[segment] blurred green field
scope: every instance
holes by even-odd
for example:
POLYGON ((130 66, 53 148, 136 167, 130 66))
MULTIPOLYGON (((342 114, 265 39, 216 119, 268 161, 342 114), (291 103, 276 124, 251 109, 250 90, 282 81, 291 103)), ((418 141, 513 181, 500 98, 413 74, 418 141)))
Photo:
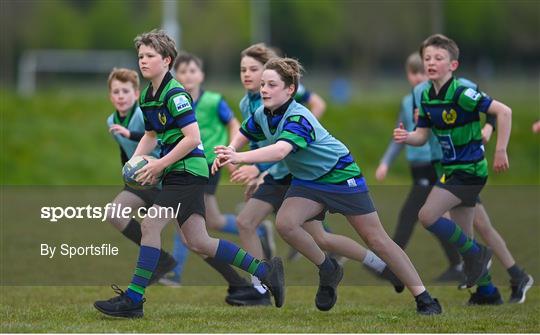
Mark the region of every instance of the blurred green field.
MULTIPOLYGON (((63 89, 42 92, 30 98, 23 98, 5 90, 0 92, 2 150, 1 155, 2 185, 119 185, 120 169, 118 147, 107 132, 105 119, 112 111, 106 90, 63 89)), ((375 184, 374 171, 390 139, 401 97, 407 92, 408 88, 403 82, 383 82, 366 87, 354 88, 357 92, 349 105, 330 104, 322 122, 334 136, 341 140, 348 146, 363 170, 370 184, 375 184)), ((537 83, 530 79, 499 80, 483 89, 513 108, 513 129, 509 147, 510 171, 501 175, 491 174, 489 183, 513 185, 520 184, 538 184, 540 180, 540 136, 531 133, 531 123, 540 117, 540 107, 537 83)), ((404 155, 400 155, 385 184, 408 184, 409 177, 404 155)), ((242 93, 236 85, 208 85, 209 90, 222 87, 230 105, 239 116, 237 105, 242 93)), ((487 147, 488 157, 491 162, 494 142, 487 147)), ((314 85, 319 92, 325 92, 327 88, 314 85)))

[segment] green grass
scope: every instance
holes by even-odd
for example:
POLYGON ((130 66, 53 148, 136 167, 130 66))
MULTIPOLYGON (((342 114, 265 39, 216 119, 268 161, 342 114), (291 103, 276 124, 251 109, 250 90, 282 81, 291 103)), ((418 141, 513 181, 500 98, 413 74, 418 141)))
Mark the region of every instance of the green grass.
MULTIPOLYGON (((144 318, 136 320, 113 319, 102 315, 92 307, 93 300, 111 297, 112 292, 109 288, 89 287, 1 287, 3 302, 0 309, 2 332, 87 332, 188 333, 194 332, 225 333, 233 332, 266 333, 414 333, 452 333, 489 332, 517 333, 540 332, 540 292, 536 289, 531 290, 526 303, 522 305, 482 306, 464 306, 469 295, 464 292, 458 292, 452 287, 435 287, 431 292, 443 302, 444 314, 436 317, 424 317, 416 315, 414 302, 408 294, 397 295, 389 287, 340 287, 338 304, 328 313, 318 312, 313 303, 316 286, 288 287, 285 306, 280 309, 273 307, 238 308, 227 306, 224 302, 225 288, 213 286, 176 288, 158 287, 149 288, 144 318)), ((505 299, 509 290, 503 289, 505 299)))
MULTIPOLYGON (((323 313, 316 310, 313 302, 317 280, 316 268, 303 258, 293 263, 285 262, 287 289, 286 305, 282 309, 268 308, 235 308, 225 305, 223 280, 196 255, 189 254, 181 288, 150 287, 147 292, 146 317, 141 320, 115 320, 104 317, 92 308, 93 300, 110 298, 113 294, 108 285, 114 282, 125 288, 132 275, 138 248, 107 224, 94 220, 65 220, 52 224, 39 219, 39 207, 45 205, 77 205, 105 203, 119 190, 115 187, 13 187, 3 187, 4 207, 2 213, 0 267, 0 319, 2 332, 290 332, 313 332, 317 333, 352 332, 539 332, 540 290, 537 284, 530 290, 525 305, 505 305, 494 307, 464 307, 469 296, 466 291, 458 291, 454 285, 437 286, 430 280, 443 271, 446 261, 438 244, 427 231, 418 227, 406 251, 429 289, 443 304, 445 315, 433 318, 423 318, 415 315, 413 299, 406 293, 398 296, 388 284, 375 280, 358 262, 350 260, 345 264, 345 275, 338 303, 330 313, 323 313), (39 243, 81 245, 111 243, 119 248, 121 255, 102 257, 92 256, 47 258, 39 255, 39 243)), ((540 214, 536 206, 539 193, 538 187, 524 186, 517 187, 493 186, 486 188, 483 198, 494 224, 503 236, 516 261, 539 281, 540 270, 538 237, 540 233, 540 214), (508 204, 510 198, 512 202, 511 211, 508 204)), ((374 201, 379 209, 382 222, 389 233, 394 232, 396 217, 408 187, 373 187, 374 201)), ((223 212, 232 212, 243 190, 238 187, 220 187, 218 195, 223 212)), ((497 260, 492 267, 494 281, 501 290, 505 301, 509 297, 508 274, 497 260)), ((341 216, 331 215, 328 220, 333 231, 360 240, 341 216)), ((162 235, 164 249, 170 250, 174 228, 170 224, 162 235)), ((277 244, 278 255, 285 257, 289 247, 279 238, 277 244)), ((237 237, 210 232, 214 236, 238 242, 237 237)))
MULTIPOLYGON (((73 220, 50 224, 39 218, 40 206, 83 205, 101 205, 111 200, 120 188, 120 169, 118 147, 107 132, 105 120, 112 110, 105 92, 74 93, 70 91, 41 93, 30 99, 18 97, 9 92, 0 91, 0 131, 2 147, 0 154, 1 179, 0 272, 0 331, 9 332, 355 332, 539 332, 540 292, 536 284, 530 292, 526 304, 491 307, 464 307, 468 294, 457 290, 452 286, 433 286, 431 280, 444 269, 444 257, 437 243, 425 230, 417 228, 407 252, 433 295, 439 297, 446 313, 437 318, 423 318, 415 315, 413 302, 409 295, 396 295, 387 285, 380 285, 355 261, 346 262, 344 282, 336 308, 328 313, 317 312, 313 302, 316 279, 315 268, 304 259, 285 266, 288 288, 285 308, 234 308, 225 306, 223 280, 194 255, 188 257, 183 287, 178 289, 158 287, 149 289, 145 318, 141 320, 114 320, 100 316, 92 307, 93 300, 111 297, 112 291, 106 286, 113 281, 125 286, 132 274, 137 248, 107 224, 88 220, 73 220), (70 260, 59 258, 50 260, 39 255, 39 243, 63 243, 77 245, 112 243, 122 250, 118 257, 81 257, 70 260), (95 185, 117 185, 106 189, 95 185), (68 187, 64 185, 88 185, 84 187, 68 187)), ((511 82, 487 90, 513 108, 513 128, 509 151, 511 170, 503 175, 492 175, 482 197, 493 221, 519 264, 540 281, 539 245, 540 225, 539 199, 540 141, 530 130, 530 125, 538 116, 537 86, 511 82)), ((372 176, 390 137, 401 93, 389 94, 385 91, 380 96, 364 92, 349 106, 330 105, 322 123, 350 148, 366 175, 383 224, 389 233, 393 232, 399 209, 408 190, 407 186, 379 186, 372 176)), ((242 197, 242 188, 224 185, 219 188, 218 199, 223 212, 233 212, 236 204, 242 197)), ((395 164, 385 185, 408 185, 410 179, 403 154, 395 164)), ((508 274, 496 261, 493 267, 493 279, 508 299, 508 274)), ((358 239, 342 217, 333 215, 328 218, 333 231, 358 239)), ((170 225, 163 234, 164 248, 170 249, 173 230, 170 225)), ((235 106, 242 92, 237 91, 227 95, 231 106, 235 106)), ((284 256, 289 248, 279 239, 278 254, 284 256)), ((494 144, 489 144, 487 157, 491 161, 494 144)), ((225 235, 210 233, 218 238, 225 235)))

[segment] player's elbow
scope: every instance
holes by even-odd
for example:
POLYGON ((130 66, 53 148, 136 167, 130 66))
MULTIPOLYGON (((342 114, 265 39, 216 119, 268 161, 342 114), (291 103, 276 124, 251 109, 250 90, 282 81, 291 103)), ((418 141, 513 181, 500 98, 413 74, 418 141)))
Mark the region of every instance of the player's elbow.
POLYGON ((193 148, 193 149, 198 147, 200 146, 202 142, 200 136, 195 135, 185 136, 185 140, 187 140, 189 144, 189 147, 193 148))
POLYGON ((509 107, 508 106, 504 106, 505 108, 503 109, 503 113, 506 117, 510 119, 512 116, 512 109, 509 107))
POLYGON ((419 146, 421 146, 427 143, 428 139, 428 138, 427 134, 426 136, 421 137, 419 142, 419 146))
POLYGON ((287 146, 280 146, 279 146, 277 151, 276 149, 276 156, 277 160, 282 160, 290 153, 291 149, 287 146))

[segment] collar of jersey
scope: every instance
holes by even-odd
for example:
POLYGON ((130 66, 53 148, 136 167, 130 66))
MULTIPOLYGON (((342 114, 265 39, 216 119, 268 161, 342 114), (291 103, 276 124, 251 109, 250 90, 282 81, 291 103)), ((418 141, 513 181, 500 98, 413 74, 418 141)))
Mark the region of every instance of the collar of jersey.
POLYGON ((145 100, 145 102, 153 101, 157 101, 161 95, 162 92, 164 88, 173 78, 170 72, 167 72, 162 81, 155 95, 153 97, 152 94, 153 88, 151 82, 146 93, 145 100))
POLYGON ((293 99, 294 98, 290 98, 289 100, 279 107, 272 113, 271 112, 269 109, 265 108, 264 109, 264 113, 267 115, 283 115, 287 110, 290 104, 292 103, 293 99))
POLYGON ((114 116, 114 122, 117 124, 119 124, 127 128, 136 108, 138 107, 138 104, 136 102, 131 109, 126 115, 125 117, 122 117, 118 111, 117 109, 114 116))
POLYGON ((441 88, 438 93, 438 94, 435 93, 435 89, 433 84, 433 82, 429 91, 429 96, 430 100, 436 100, 434 99, 441 100, 445 100, 446 94, 450 86, 455 79, 455 78, 453 75, 441 88))

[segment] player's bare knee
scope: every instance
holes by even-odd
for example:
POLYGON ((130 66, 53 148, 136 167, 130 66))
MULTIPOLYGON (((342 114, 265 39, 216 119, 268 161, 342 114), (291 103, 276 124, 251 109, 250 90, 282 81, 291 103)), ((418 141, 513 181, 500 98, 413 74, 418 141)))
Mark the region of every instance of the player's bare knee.
POLYGON ((211 229, 216 230, 220 229, 221 227, 219 223, 219 220, 213 217, 207 217, 205 223, 206 221, 206 226, 211 229))
POLYGON ((239 231, 248 233, 251 232, 255 232, 256 230, 253 220, 249 220, 249 219, 241 215, 238 215, 236 219, 237 227, 239 231))
POLYGON ((124 219, 116 218, 107 218, 107 222, 109 223, 118 230, 121 231, 123 231, 129 222, 124 219))
POLYGON ((330 243, 327 234, 314 234, 312 236, 318 246, 322 249, 326 251, 329 249, 330 243))
MULTIPOLYGON (((144 236, 151 236, 155 234, 156 234, 156 229, 155 225, 152 224, 152 222, 146 221, 146 220, 141 223, 141 235, 144 236)), ((159 232, 157 232, 157 233, 161 233, 159 232)))
POLYGON ((207 245, 207 244, 204 238, 200 238, 196 237, 198 238, 192 238, 187 241, 186 245, 189 250, 198 254, 208 255, 206 254, 208 254, 207 245))
POLYGON ((276 229, 280 235, 281 236, 285 238, 291 234, 295 227, 293 222, 285 219, 286 218, 280 219, 276 218, 276 229))
POLYGON ((476 218, 473 223, 474 227, 475 230, 482 236, 484 236, 489 233, 490 229, 490 227, 480 220, 476 220, 476 218))
POLYGON ((420 210, 418 216, 418 218, 421 224, 426 228, 435 222, 437 219, 431 212, 430 210, 425 207, 427 206, 423 206, 420 210))
POLYGON ((384 237, 377 234, 374 234, 367 236, 367 244, 369 245, 370 249, 374 251, 375 253, 380 255, 381 254, 386 253, 388 248, 389 248, 389 239, 385 238, 384 237))

